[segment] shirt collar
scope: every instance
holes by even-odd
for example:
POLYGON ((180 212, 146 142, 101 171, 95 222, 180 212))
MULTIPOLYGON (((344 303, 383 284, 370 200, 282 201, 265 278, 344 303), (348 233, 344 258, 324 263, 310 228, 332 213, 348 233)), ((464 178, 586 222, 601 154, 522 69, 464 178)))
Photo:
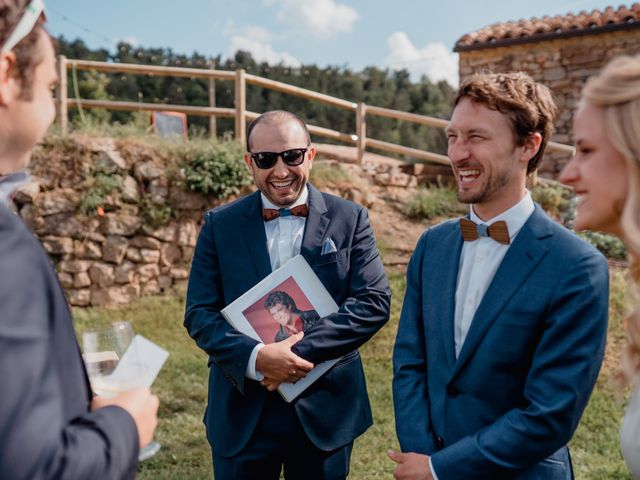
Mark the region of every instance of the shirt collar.
MULTIPOLYGON (((307 185, 305 185, 300 195, 296 201, 292 204, 285 208, 292 208, 304 204, 308 204, 308 189, 307 185)), ((267 197, 261 191, 261 196, 262 204, 263 208, 273 209, 277 210, 284 207, 277 206, 267 199, 267 197)))
POLYGON ((476 223, 485 224, 490 225, 498 221, 505 221, 507 224, 510 238, 513 239, 526 222, 535 209, 535 205, 528 190, 527 191, 525 196, 516 204, 504 212, 488 220, 484 221, 475 214, 472 204, 470 207, 470 219, 476 223))

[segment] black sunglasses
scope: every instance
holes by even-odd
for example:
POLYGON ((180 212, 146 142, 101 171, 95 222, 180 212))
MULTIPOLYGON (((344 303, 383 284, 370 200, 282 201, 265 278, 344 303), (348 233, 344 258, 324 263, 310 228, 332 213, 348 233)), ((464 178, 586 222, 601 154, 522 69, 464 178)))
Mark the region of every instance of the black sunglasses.
POLYGON ((275 152, 264 152, 250 153, 250 157, 255 163, 258 168, 263 169, 268 169, 273 167, 277 162, 278 157, 281 157, 285 164, 289 166, 297 166, 303 163, 308 148, 298 148, 296 149, 292 149, 277 153, 275 152))

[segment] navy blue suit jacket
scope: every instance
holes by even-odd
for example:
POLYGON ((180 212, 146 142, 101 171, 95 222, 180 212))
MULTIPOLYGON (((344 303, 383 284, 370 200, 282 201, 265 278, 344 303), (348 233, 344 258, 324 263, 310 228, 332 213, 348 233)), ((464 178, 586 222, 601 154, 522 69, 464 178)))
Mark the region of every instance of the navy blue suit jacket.
POLYGON ((406 293, 394 351, 394 374, 393 389, 397 432, 402 450, 430 455, 434 468, 441 479, 536 478, 547 479, 571 478, 566 445, 576 428, 596 380, 603 356, 606 337, 608 302, 608 270, 606 261, 599 252, 550 219, 537 205, 535 210, 514 240, 478 308, 458 358, 454 354, 454 325, 455 295, 462 242, 458 220, 449 221, 426 231, 419 241, 408 268, 406 293))
POLYGON ((136 472, 138 449, 138 435, 134 421, 126 411, 118 407, 109 407, 90 412, 91 393, 73 328, 69 308, 48 256, 20 219, 4 206, 0 204, 0 379, 2 383, 0 398, 0 479, 112 479, 133 478, 136 472))
MULTIPOLYGON (((388 319, 390 300, 389 288, 365 209, 358 205, 319 191, 309 184, 309 211, 301 248, 301 253, 339 306, 339 311, 322 319, 305 332, 305 337, 292 348, 296 354, 314 363, 344 356, 335 367, 301 394, 295 402, 295 410, 307 435, 318 448, 329 451, 347 444, 373 424, 363 370, 358 350, 388 319), (322 243, 331 237, 338 251, 322 255, 322 243)), ((245 377, 248 360, 257 342, 233 329, 220 314, 221 310, 271 273, 260 193, 255 193, 208 212, 197 242, 188 286, 185 325, 190 335, 209 356, 210 373, 208 403, 205 418, 208 439, 217 455, 229 457, 241 452, 256 427, 267 393, 265 388, 245 377)))

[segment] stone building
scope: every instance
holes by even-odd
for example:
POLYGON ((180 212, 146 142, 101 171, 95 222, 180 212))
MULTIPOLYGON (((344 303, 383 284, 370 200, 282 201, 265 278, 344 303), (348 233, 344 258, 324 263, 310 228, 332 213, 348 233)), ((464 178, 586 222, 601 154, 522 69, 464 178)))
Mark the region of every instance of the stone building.
MULTIPOLYGON (((546 84, 552 91, 559 108, 559 115, 553 140, 562 143, 571 143, 571 119, 584 82, 612 58, 621 54, 640 54, 640 2, 629 6, 621 6, 616 9, 609 7, 602 11, 583 12, 552 17, 535 18, 494 24, 465 35, 458 40, 454 48, 459 54, 459 71, 461 80, 473 73, 488 70, 499 72, 519 70, 528 72, 533 78, 546 84)), ((564 155, 552 154, 546 157, 540 171, 543 176, 555 178, 568 158, 564 155)))

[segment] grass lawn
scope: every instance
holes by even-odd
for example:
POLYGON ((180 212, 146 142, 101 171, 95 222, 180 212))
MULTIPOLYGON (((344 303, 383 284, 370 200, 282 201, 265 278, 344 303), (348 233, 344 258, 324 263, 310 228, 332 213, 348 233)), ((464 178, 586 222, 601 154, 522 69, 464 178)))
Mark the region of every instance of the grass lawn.
MULTIPOLYGON (((197 348, 182 325, 184 308, 184 295, 177 294, 172 296, 145 298, 123 307, 109 309, 97 308, 74 311, 77 333, 89 326, 113 320, 126 319, 132 322, 135 330, 169 350, 171 355, 153 388, 161 399, 159 426, 155 438, 163 445, 160 454, 140 466, 138 479, 203 479, 212 477, 210 451, 205 436, 202 420, 206 399, 208 374, 206 364, 206 355, 197 348)), ((623 340, 621 326, 626 306, 626 274, 616 269, 612 274, 611 315, 607 359, 594 394, 571 445, 576 479, 619 479, 630 478, 625 469, 618 446, 618 430, 624 406, 625 392, 619 393, 614 383, 614 378, 620 346, 623 340)), ((352 458, 350 478, 358 480, 392 478, 393 463, 386 456, 386 449, 398 447, 395 435, 391 391, 391 355, 404 291, 405 281, 403 275, 392 273, 390 277, 393 293, 391 321, 362 349, 375 425, 356 441, 352 458)))

